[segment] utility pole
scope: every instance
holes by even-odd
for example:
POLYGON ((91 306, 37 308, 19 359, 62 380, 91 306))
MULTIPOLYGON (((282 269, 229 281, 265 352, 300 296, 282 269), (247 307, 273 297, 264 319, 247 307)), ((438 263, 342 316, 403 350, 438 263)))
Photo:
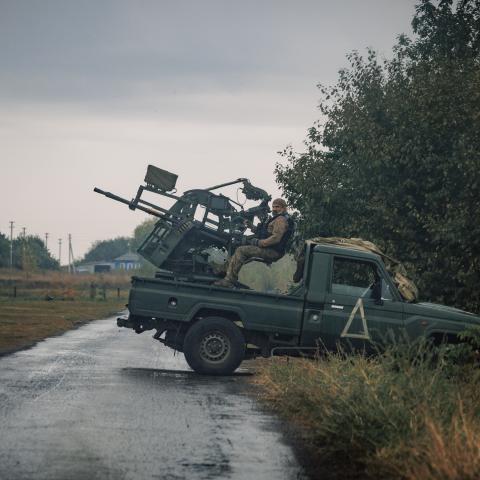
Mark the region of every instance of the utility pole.
POLYGON ((22 235, 23 239, 22 246, 22 269, 25 269, 26 267, 26 227, 22 227, 22 235))
POLYGON ((61 266, 61 250, 62 240, 60 237, 58 240, 59 249, 58 252, 58 257, 60 268, 61 266))
POLYGON ((13 269, 13 237, 14 221, 10 221, 10 268, 13 269))
POLYGON ((68 272, 71 273, 71 234, 68 234, 68 272))
POLYGON ((47 233, 49 232, 45 233, 45 247, 47 251, 48 249, 48 241, 49 233, 47 233))
POLYGON ((73 250, 72 245, 72 235, 70 234, 68 234, 69 248, 69 273, 75 273, 74 258, 73 250))

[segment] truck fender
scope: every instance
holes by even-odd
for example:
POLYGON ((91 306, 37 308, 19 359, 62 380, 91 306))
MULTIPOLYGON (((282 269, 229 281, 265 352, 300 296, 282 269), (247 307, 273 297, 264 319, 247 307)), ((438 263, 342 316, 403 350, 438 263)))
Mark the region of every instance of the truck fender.
POLYGON ((449 329, 437 329, 431 328, 433 329, 427 329, 424 334, 426 337, 433 340, 436 345, 444 341, 447 343, 458 343, 458 335, 461 331, 461 329, 457 330, 449 329))
POLYGON ((443 335, 450 337, 456 337, 462 330, 462 328, 457 328, 450 322, 440 320, 428 317, 424 317, 415 315, 411 317, 406 321, 405 326, 407 334, 415 336, 420 335, 429 338, 436 339, 443 335))
POLYGON ((222 307, 217 304, 203 303, 198 303, 191 309, 187 316, 188 322, 192 322, 198 315, 202 310, 206 310, 206 315, 210 316, 214 315, 221 316, 225 316, 226 313, 228 318, 233 316, 240 321, 241 325, 237 325, 242 327, 244 327, 245 319, 244 313, 241 308, 232 306, 222 307))

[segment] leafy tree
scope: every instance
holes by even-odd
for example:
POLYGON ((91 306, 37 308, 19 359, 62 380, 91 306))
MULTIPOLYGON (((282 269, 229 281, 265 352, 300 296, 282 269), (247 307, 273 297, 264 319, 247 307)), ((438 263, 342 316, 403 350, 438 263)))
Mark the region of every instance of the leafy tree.
POLYGON ((118 237, 113 239, 94 242, 91 247, 85 255, 82 262, 111 261, 129 251, 131 238, 125 237, 118 237))
POLYGON ((15 258, 15 266, 24 270, 30 270, 38 268, 44 270, 58 270, 60 267, 58 260, 54 259, 46 247, 45 244, 41 238, 37 236, 28 236, 25 238, 18 238, 14 240, 13 246, 15 258))
POLYGON ((339 72, 338 82, 332 86, 319 86, 322 95, 319 107, 324 118, 310 128, 305 142, 306 151, 297 155, 290 146, 281 152, 285 163, 276 165, 277 179, 290 202, 301 214, 303 233, 308 236, 318 235, 359 236, 376 242, 384 249, 415 267, 421 292, 428 298, 475 310, 480 310, 480 225, 478 221, 480 200, 480 0, 462 0, 454 5, 452 0, 433 1, 423 0, 417 5, 412 24, 415 38, 400 36, 390 59, 380 61, 375 51, 369 49, 365 57, 355 51, 347 56, 351 67, 339 72))
MULTIPOLYGON (((136 227, 133 233, 133 236, 131 240, 131 249, 136 252, 146 238, 151 232, 156 224, 156 220, 152 218, 148 218, 136 227)), ((152 264, 142 257, 140 260, 141 267, 138 273, 147 276, 154 275, 157 267, 152 264)))
POLYGON ((4 234, 0 233, 0 268, 10 267, 10 243, 6 236, 4 234))
MULTIPOLYGON (((136 227, 131 238, 129 237, 118 237, 113 239, 94 242, 89 250, 84 257, 79 263, 87 262, 106 261, 111 261, 129 251, 136 251, 146 237, 151 231, 155 223, 155 219, 147 219, 136 227)), ((147 266, 145 261, 144 269, 147 273, 151 273, 147 266)))
MULTIPOLYGON (((47 269, 54 270, 59 269, 59 264, 57 260, 53 258, 42 240, 37 236, 26 236, 25 238, 19 237, 13 240, 13 264, 14 268, 25 270, 34 270, 38 268, 43 270, 47 269)), ((10 242, 5 235, 0 233, 0 267, 6 268, 10 266, 10 242)))
POLYGON ((154 219, 146 219, 134 229, 131 245, 132 250, 136 251, 140 246, 148 235, 150 234, 154 227, 156 220, 154 219))

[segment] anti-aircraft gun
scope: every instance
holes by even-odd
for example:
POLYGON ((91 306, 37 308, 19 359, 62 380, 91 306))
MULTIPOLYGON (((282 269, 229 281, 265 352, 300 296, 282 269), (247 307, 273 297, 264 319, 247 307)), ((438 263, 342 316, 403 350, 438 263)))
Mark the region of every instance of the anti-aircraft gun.
POLYGON ((238 246, 247 242, 245 221, 253 223, 256 217, 264 223, 270 211, 268 204, 271 198, 266 191, 252 185, 248 179, 242 178, 204 189, 195 189, 184 192, 182 196, 176 195, 176 184, 178 176, 149 164, 144 184, 140 186, 134 199, 130 201, 111 193, 95 188, 94 191, 107 197, 125 204, 132 210, 138 209, 158 218, 153 230, 139 247, 138 253, 158 268, 172 272, 176 276, 211 276, 214 272, 214 268, 209 258, 212 251, 222 251, 230 256, 238 246), (259 201, 258 205, 245 210, 242 205, 228 197, 213 191, 235 184, 241 184, 240 189, 248 200, 259 201), (174 200, 174 205, 167 209, 143 199, 142 194, 146 191, 174 200))

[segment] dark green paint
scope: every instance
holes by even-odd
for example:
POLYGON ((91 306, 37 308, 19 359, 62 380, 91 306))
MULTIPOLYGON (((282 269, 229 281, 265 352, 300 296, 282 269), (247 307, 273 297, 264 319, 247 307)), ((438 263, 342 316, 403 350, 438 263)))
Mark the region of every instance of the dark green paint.
MULTIPOLYGON (((288 295, 269 294, 240 289, 227 289, 201 283, 178 281, 168 277, 152 279, 134 277, 129 301, 130 319, 120 324, 134 328, 142 324, 142 329, 170 329, 183 326, 185 330, 198 319, 212 314, 229 318, 242 327, 247 338, 264 339, 264 352, 280 346, 313 347, 320 344, 332 349, 338 342, 368 350, 373 344, 392 337, 398 338, 406 333, 412 339, 424 335, 455 335, 473 325, 480 325, 480 317, 460 310, 439 305, 423 303, 411 304, 403 301, 379 257, 373 253, 362 252, 342 247, 317 245, 307 242, 306 268, 304 274, 304 285, 295 292, 288 295), (371 290, 362 298, 362 302, 370 339, 340 337, 359 298, 359 295, 332 292, 332 273, 334 259, 340 259, 365 262, 376 270, 383 282, 384 291, 389 298, 371 298, 371 290)), ((359 310, 353 319, 348 333, 358 334, 363 332, 361 314, 359 310)))

